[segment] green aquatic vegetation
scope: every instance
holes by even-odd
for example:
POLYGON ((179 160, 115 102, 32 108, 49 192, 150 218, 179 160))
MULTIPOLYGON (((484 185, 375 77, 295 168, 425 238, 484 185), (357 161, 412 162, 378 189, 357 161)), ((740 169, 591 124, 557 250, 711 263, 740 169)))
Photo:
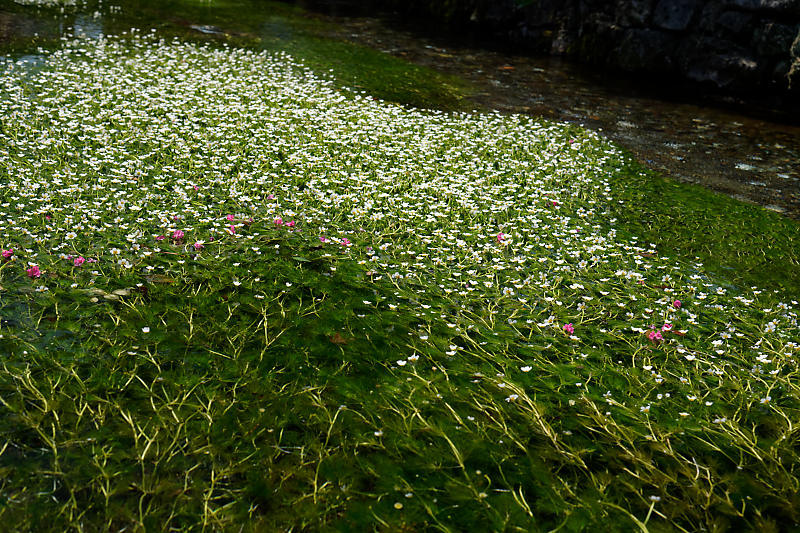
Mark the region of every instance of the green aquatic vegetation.
POLYGON ((132 28, 153 28, 163 37, 205 41, 212 45, 246 47, 273 52, 288 52, 318 72, 331 78, 338 86, 358 89, 374 97, 415 107, 451 110, 473 108, 465 102, 472 90, 467 82, 425 67, 419 66, 368 47, 347 41, 341 34, 341 29, 297 6, 273 1, 241 0, 164 0, 157 2, 142 0, 124 0, 112 5, 92 0, 82 0, 66 3, 62 0, 31 0, 30 4, 8 7, 23 20, 37 24, 37 36, 10 34, 8 42, 0 42, 0 53, 9 53, 17 57, 24 55, 35 57, 44 49, 52 50, 59 46, 59 37, 65 26, 77 33, 91 33, 121 34, 132 28))
POLYGON ((800 297, 800 227, 797 222, 765 209, 744 203, 696 185, 683 184, 667 179, 633 162, 616 170, 612 181, 616 196, 621 202, 611 206, 620 226, 625 227, 629 234, 637 236, 645 242, 656 243, 661 252, 686 257, 699 257, 708 269, 739 288, 755 286, 764 289, 776 289, 795 298, 800 297), (637 205, 637 210, 629 209, 630 205, 637 205))
POLYGON ((135 34, 122 38, 68 41, 35 72, 6 60, 0 84, 0 389, 0 517, 24 530, 455 530, 686 530, 784 526, 798 523, 796 430, 799 404, 797 302, 784 293, 730 286, 698 261, 667 254, 631 236, 630 222, 619 220, 614 180, 628 171, 626 155, 594 133, 527 117, 414 110, 339 88, 287 54, 167 41, 135 34))

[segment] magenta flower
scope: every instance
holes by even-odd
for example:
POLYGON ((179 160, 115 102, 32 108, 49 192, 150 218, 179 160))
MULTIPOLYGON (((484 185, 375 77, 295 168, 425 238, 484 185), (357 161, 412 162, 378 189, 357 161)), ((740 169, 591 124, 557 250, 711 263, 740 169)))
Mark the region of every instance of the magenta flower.
POLYGON ((160 235, 155 238, 157 241, 161 241, 165 239, 165 237, 164 235, 160 235))
POLYGON ((226 218, 229 221, 233 221, 235 218, 236 217, 232 214, 228 214, 226 218))
POLYGON ((282 218, 279 217, 274 220, 274 224, 279 226, 283 224, 283 222, 282 218))
POLYGON ((232 235, 236 234, 236 229, 234 225, 230 225, 228 229, 229 231, 232 235))
POLYGON ((267 197, 268 200, 274 199, 274 195, 273 194, 269 194, 267 197))
POLYGON ((196 185, 193 185, 193 187, 194 191, 198 191, 199 189, 200 188, 196 185))
POLYGON ((648 339, 653 343, 657 343, 663 340, 663 336, 662 336, 661 332, 654 330, 650 330, 647 334, 648 339))
POLYGON ((347 238, 342 238, 341 240, 341 244, 344 246, 349 246, 352 244, 350 240, 347 238))
POLYGON ((320 238, 319 238, 322 243, 323 241, 323 243, 328 241, 328 238, 324 236, 320 236, 320 238))
POLYGON ((199 241, 197 242, 195 242, 194 245, 193 245, 196 250, 200 250, 204 248, 204 243, 199 241))
POLYGON ((551 200, 552 207, 553 205, 554 207, 558 206, 558 202, 554 200, 551 200))
POLYGON ((498 242, 501 243, 505 240, 505 236, 504 233, 501 232, 497 234, 497 238, 496 236, 498 242))
POLYGON ((85 258, 81 256, 80 256, 74 259, 74 265, 75 267, 79 267, 85 263, 85 258))
POLYGON ((292 221, 286 222, 285 226, 286 225, 288 227, 293 227, 297 224, 296 223, 293 219, 292 221))
POLYGON ((673 305, 676 309, 681 307, 681 301, 676 299, 673 303, 673 305))
POLYGON ((13 256, 14 252, 13 248, 10 249, 2 251, 2 257, 7 260, 8 260, 13 256))
POLYGON ((33 278, 38 278, 41 276, 41 272, 39 267, 37 266, 39 265, 34 265, 32 266, 26 270, 28 277, 33 278))
POLYGON ((668 323, 666 323, 662 326, 661 330, 664 332, 671 331, 673 327, 673 325, 668 323))
POLYGON ((172 235, 172 238, 177 241, 182 239, 184 236, 185 235, 183 231, 181 230, 175 230, 172 235))
POLYGON ((568 323, 563 326, 563 329, 567 334, 572 335, 574 332, 574 327, 572 323, 568 323))

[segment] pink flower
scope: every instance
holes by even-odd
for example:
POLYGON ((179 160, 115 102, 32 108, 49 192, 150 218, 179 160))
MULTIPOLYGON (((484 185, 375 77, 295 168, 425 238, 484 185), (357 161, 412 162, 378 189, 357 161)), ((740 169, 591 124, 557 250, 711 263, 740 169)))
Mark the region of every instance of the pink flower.
POLYGON ((297 223, 293 220, 288 222, 285 224, 287 227, 294 227, 296 224, 297 223))
POLYGON ((269 194, 267 197, 268 200, 274 199, 274 195, 273 194, 269 194))
POLYGON ((85 258, 81 256, 80 256, 74 259, 74 265, 75 267, 79 267, 85 263, 85 258))
POLYGON ((14 252, 13 247, 12 249, 4 250, 2 252, 2 257, 7 260, 8 260, 13 256, 14 252))
POLYGON ((236 234, 236 229, 234 225, 230 225, 228 229, 231 234, 236 234))
POLYGON ((233 221, 235 218, 236 217, 232 214, 228 214, 226 218, 229 221, 233 221))
POLYGON ((33 278, 38 278, 41 276, 41 272, 39 267, 36 265, 32 266, 26 270, 28 277, 33 278))
POLYGON ((352 244, 350 240, 347 238, 342 238, 341 240, 341 244, 344 246, 349 246, 352 244))
POLYGON ((574 332, 574 327, 572 323, 568 323, 563 326, 563 329, 567 334, 572 335, 574 332))
POLYGON ((647 334, 648 339, 653 343, 657 343, 663 340, 663 336, 662 336, 661 332, 654 330, 650 330, 647 334))
POLYGON ((51 218, 51 215, 46 215, 45 217, 47 221, 51 220, 52 216, 51 218))
POLYGON ((553 205, 554 207, 558 206, 558 202, 554 200, 551 200, 552 207, 553 205))
POLYGON ((177 241, 182 239, 184 236, 185 235, 183 231, 181 230, 175 230, 172 235, 172 238, 177 241))
POLYGON ((672 324, 666 323, 662 326, 661 330, 665 332, 670 331, 672 330, 673 326, 672 324))
POLYGON ((673 307, 677 308, 676 309, 681 307, 681 301, 676 299, 673 303, 673 307))
POLYGON ((198 191, 199 189, 200 188, 196 185, 193 185, 193 187, 194 191, 198 191))
POLYGON ((324 236, 320 236, 320 238, 319 238, 322 243, 323 241, 323 243, 328 241, 328 238, 324 236))
POLYGON ((279 226, 283 224, 283 222, 282 218, 279 217, 274 220, 274 224, 279 226))
POLYGON ((498 242, 501 243, 504 241, 505 237, 504 233, 501 232, 497 234, 497 238, 496 236, 498 242))
POLYGON ((199 241, 197 242, 195 242, 194 245, 193 245, 196 250, 200 250, 204 248, 204 243, 199 241))
POLYGON ((161 241, 165 239, 165 237, 164 235, 160 235, 155 238, 157 241, 161 241))

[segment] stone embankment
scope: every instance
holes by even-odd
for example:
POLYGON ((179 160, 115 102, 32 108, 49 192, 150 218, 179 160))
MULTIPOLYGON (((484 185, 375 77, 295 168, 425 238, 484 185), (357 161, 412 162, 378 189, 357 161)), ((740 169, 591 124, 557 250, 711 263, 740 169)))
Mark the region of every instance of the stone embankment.
POLYGON ((800 108, 800 0, 444 0, 393 0, 396 9, 413 16, 423 15, 453 29, 471 28, 474 33, 511 44, 517 49, 533 52, 548 52, 572 57, 593 65, 652 76, 693 81, 724 93, 763 97, 763 104, 800 108))

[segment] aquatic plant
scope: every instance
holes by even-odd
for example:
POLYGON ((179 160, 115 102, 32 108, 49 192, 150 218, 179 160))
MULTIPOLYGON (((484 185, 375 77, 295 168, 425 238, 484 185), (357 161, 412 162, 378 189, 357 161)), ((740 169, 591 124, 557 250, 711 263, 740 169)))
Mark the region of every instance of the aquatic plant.
POLYGON ((0 78, 0 317, 0 435, 0 516, 24 530, 107 529, 305 529, 580 530, 594 524, 608 530, 749 527, 797 523, 798 328, 796 302, 778 292, 729 286, 696 262, 662 255, 657 248, 617 233, 610 171, 630 163, 621 152, 594 133, 523 116, 410 110, 336 87, 287 55, 166 41, 136 33, 120 38, 67 41, 33 73, 9 59, 0 78))

